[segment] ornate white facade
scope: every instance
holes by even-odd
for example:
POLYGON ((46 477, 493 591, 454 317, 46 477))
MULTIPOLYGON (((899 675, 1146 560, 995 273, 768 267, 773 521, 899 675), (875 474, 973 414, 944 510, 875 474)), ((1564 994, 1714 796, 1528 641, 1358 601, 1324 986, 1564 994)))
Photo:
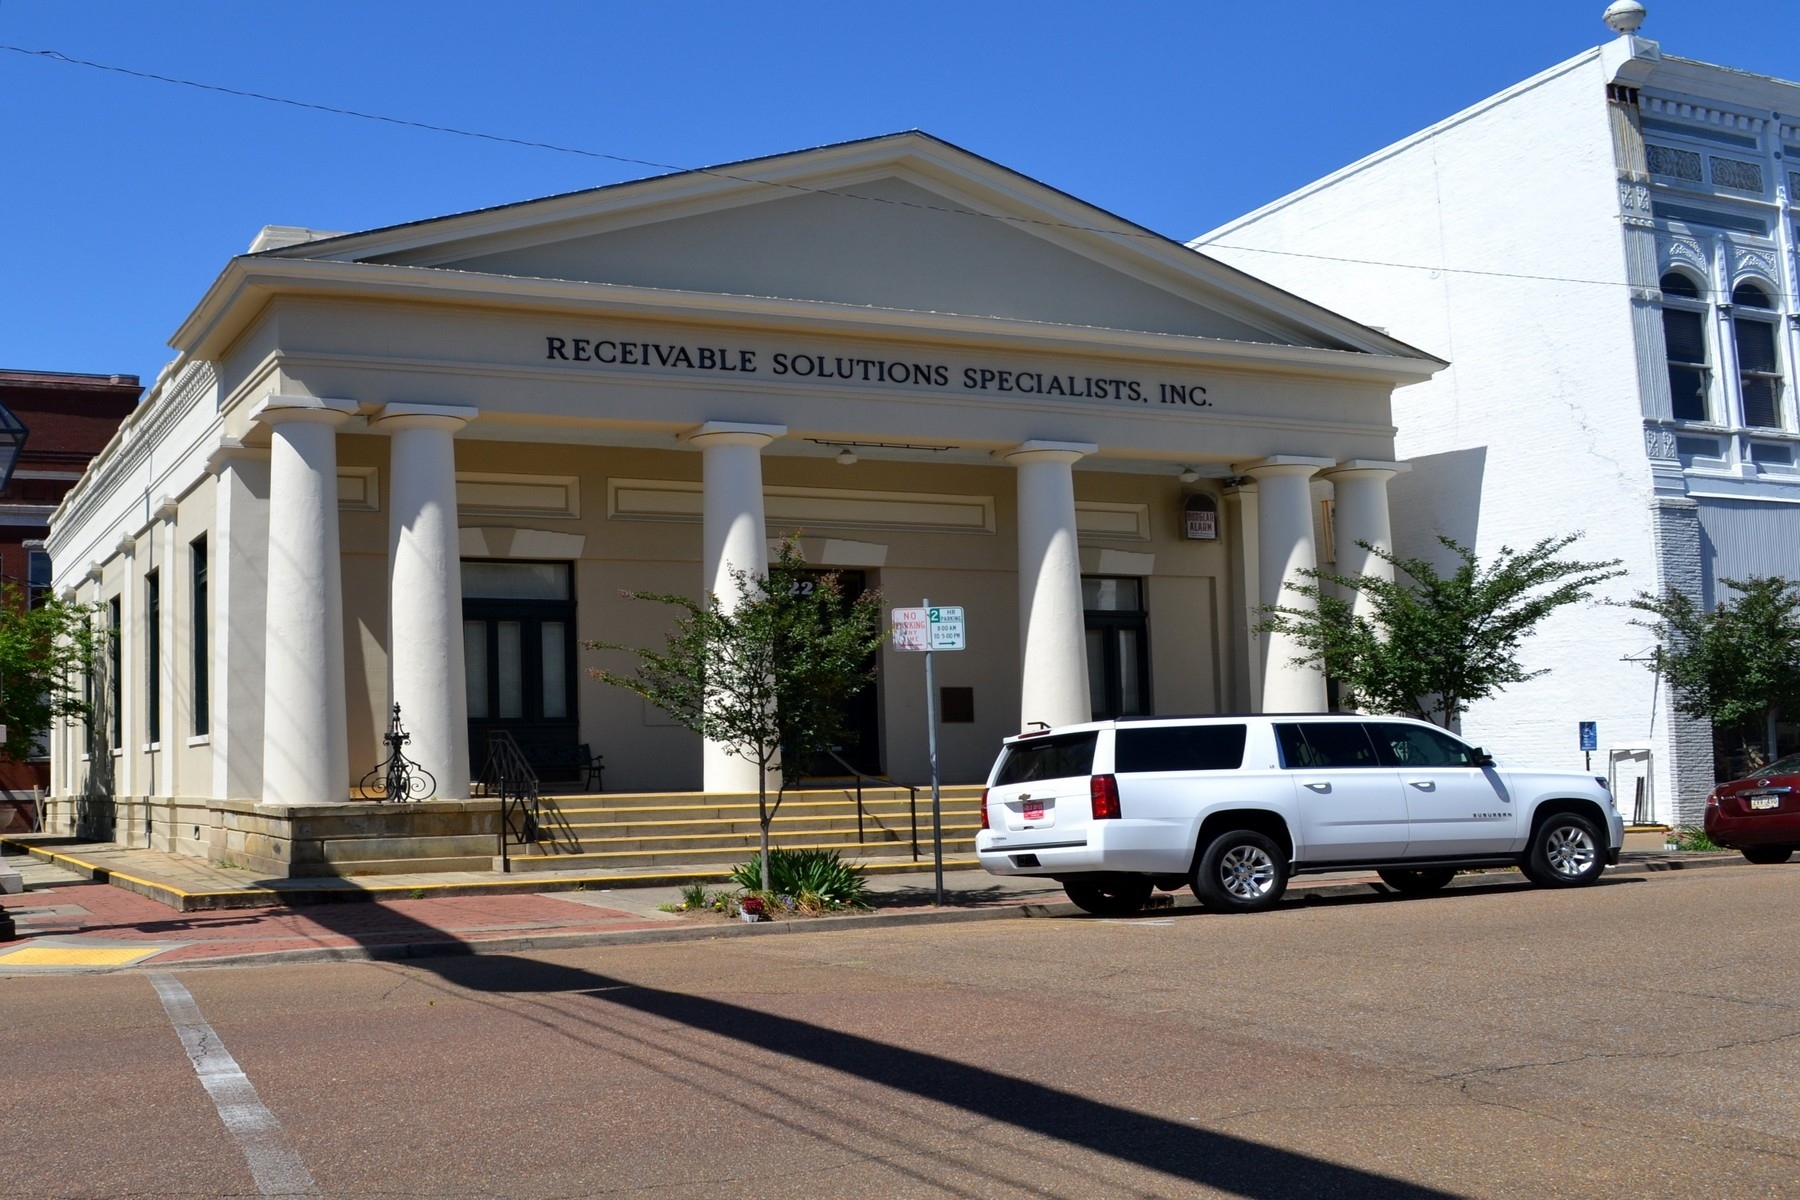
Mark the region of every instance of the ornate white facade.
MULTIPOLYGON (((1630 570, 1611 597, 1675 587, 1711 604, 1725 579, 1777 573, 1800 579, 1800 425, 1796 419, 1796 191, 1800 191, 1800 85, 1662 54, 1659 44, 1630 34, 1555 67, 1198 239, 1192 245, 1452 360, 1449 371, 1395 395, 1399 453, 1415 470, 1394 483, 1395 540, 1404 554, 1433 557, 1439 533, 1488 553, 1581 529, 1580 556, 1622 559, 1630 570)), ((1653 642, 1620 609, 1597 606, 1558 614, 1530 648, 1531 665, 1552 673, 1475 707, 1464 731, 1503 754, 1578 764, 1577 722, 1598 720, 1602 749, 1647 746, 1656 754, 1656 818, 1694 824, 1714 774, 1709 731, 1677 715, 1643 663, 1653 642)))

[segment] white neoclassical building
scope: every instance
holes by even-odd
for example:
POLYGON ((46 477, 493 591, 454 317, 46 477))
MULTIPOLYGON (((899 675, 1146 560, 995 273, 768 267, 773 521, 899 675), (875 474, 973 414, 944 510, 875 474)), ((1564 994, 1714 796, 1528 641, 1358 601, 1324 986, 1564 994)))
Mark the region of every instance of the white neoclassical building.
MULTIPOLYGON (((969 650, 939 657, 941 763, 948 779, 981 778, 1000 739, 1028 721, 1072 722, 1115 713, 1323 708, 1323 679, 1252 634, 1255 608, 1299 568, 1349 560, 1356 540, 1389 541, 1385 483, 1396 471, 1390 393, 1441 369, 1442 361, 993 163, 920 133, 907 133, 352 234, 270 227, 224 270, 171 340, 177 357, 57 514, 49 545, 60 591, 96 606, 117 637, 91 680, 97 718, 56 731, 52 826, 78 827, 105 803, 106 834, 119 841, 217 857, 235 830, 276 828, 310 806, 342 805, 378 759, 389 705, 400 704, 416 758, 438 779, 434 816, 467 799, 489 732, 502 729, 545 761, 583 744, 607 756, 607 790, 747 790, 754 776, 630 694, 594 681, 588 640, 656 644, 668 611, 621 596, 622 589, 730 593, 730 571, 762 569, 771 538, 796 533, 807 561, 895 604, 956 603, 967 611, 969 650)), ((884 652, 846 753, 865 772, 916 782, 927 775, 921 656, 884 652)))

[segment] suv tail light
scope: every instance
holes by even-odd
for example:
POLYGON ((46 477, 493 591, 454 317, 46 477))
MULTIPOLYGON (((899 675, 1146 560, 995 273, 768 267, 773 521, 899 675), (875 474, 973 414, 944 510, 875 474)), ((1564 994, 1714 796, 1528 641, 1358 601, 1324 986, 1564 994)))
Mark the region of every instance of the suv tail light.
POLYGON ((990 829, 988 810, 989 789, 984 788, 981 794, 980 805, 980 829, 985 830, 990 829))
POLYGON ((1115 777, 1111 774, 1091 776, 1090 781, 1090 794, 1093 820, 1119 819, 1121 815, 1119 795, 1115 777))

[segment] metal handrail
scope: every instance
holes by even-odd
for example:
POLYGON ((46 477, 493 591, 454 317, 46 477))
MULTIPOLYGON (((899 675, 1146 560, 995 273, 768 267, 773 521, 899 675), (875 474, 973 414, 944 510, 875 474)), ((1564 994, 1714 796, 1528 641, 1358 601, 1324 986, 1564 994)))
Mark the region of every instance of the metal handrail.
POLYGON ((486 794, 501 798, 501 823, 497 833, 503 872, 510 872, 508 834, 515 831, 514 817, 517 817, 517 839, 521 845, 538 841, 539 821, 539 781, 536 773, 510 733, 504 730, 489 730, 487 736, 487 759, 480 781, 486 794))
POLYGON ((920 859, 918 832, 917 798, 918 790, 916 786, 865 774, 844 760, 835 750, 827 749, 826 753, 856 780, 856 799, 858 823, 858 843, 864 842, 864 816, 862 784, 865 779, 889 787, 903 787, 908 790, 912 848, 914 862, 920 859))

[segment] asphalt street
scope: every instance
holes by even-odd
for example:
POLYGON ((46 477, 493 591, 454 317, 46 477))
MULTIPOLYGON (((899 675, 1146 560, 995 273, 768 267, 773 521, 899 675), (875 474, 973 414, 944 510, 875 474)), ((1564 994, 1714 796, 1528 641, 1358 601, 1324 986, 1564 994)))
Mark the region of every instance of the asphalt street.
POLYGON ((1795 1196, 1800 1188, 1797 865, 1667 873, 1557 894, 1501 884, 1416 900, 1374 895, 1314 900, 1253 918, 1169 911, 1129 920, 1018 920, 474 957, 257 967, 162 967, 0 978, 6 1103, 0 1131, 0 1195, 33 1197, 388 1196, 475 1197, 1111 1196, 1380 1197, 1795 1196))

